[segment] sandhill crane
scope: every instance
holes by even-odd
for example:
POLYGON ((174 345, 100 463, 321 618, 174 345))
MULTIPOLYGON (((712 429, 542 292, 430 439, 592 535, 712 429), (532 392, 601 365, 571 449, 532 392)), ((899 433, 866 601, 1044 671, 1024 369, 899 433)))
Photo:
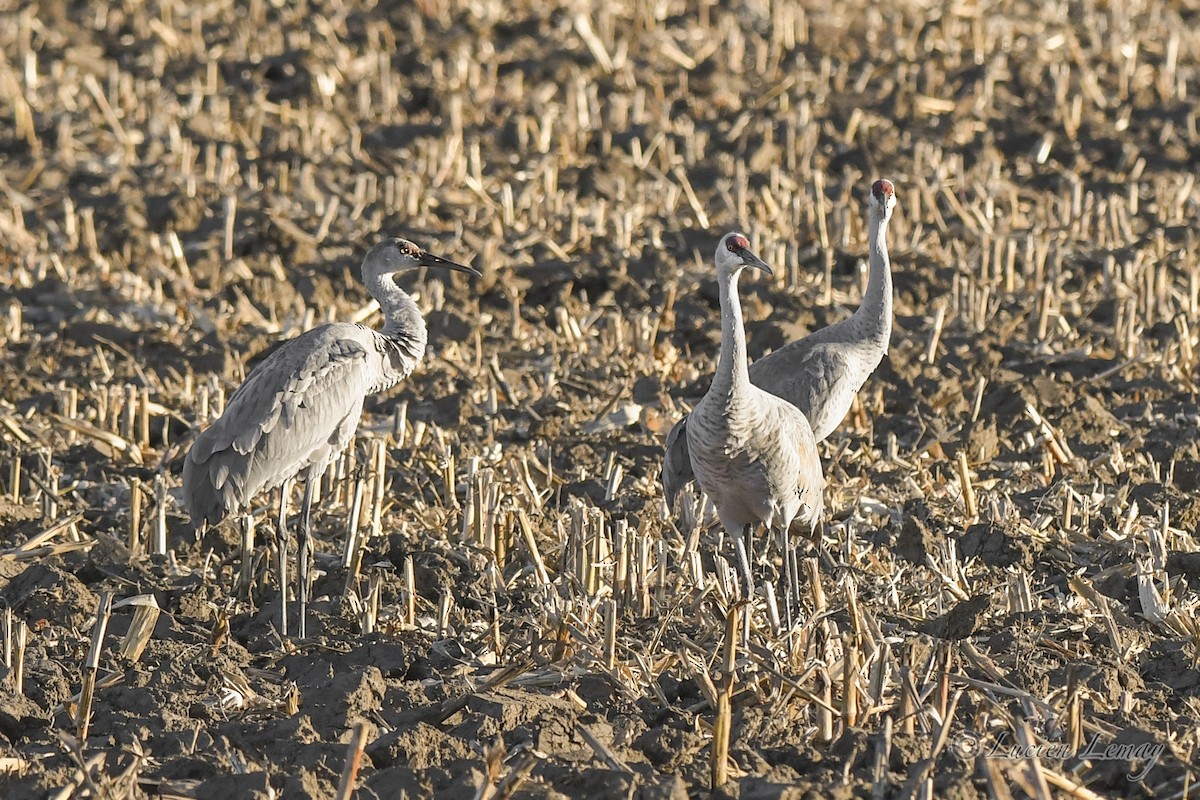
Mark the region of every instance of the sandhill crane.
POLYGON ((183 462, 183 497, 193 525, 215 524, 262 492, 283 486, 279 523, 282 634, 287 635, 286 561, 287 539, 285 516, 287 490, 293 477, 302 476, 306 483, 298 522, 299 636, 305 637, 305 613, 308 596, 308 562, 311 550, 310 517, 314 486, 328 466, 347 445, 355 433, 366 397, 391 387, 409 375, 423 358, 427 342, 426 325, 414 300, 395 284, 394 274, 419 267, 441 267, 479 275, 477 270, 430 254, 405 239, 391 238, 378 243, 366 254, 361 267, 362 280, 383 311, 384 325, 379 331, 353 323, 331 323, 306 332, 279 347, 253 370, 230 398, 221 417, 197 436, 183 462))
MULTIPOLYGON (((893 183, 882 178, 873 183, 868 199, 868 248, 870 269, 867 288, 859 307, 849 318, 812 333, 754 362, 747 372, 754 385, 793 404, 807 417, 817 441, 825 439, 843 420, 856 394, 887 353, 892 324, 892 283, 886 237, 887 227, 896 201, 893 183)), ((677 493, 693 480, 687 433, 688 419, 685 415, 668 434, 662 479, 668 507, 674 510, 677 493)))
POLYGON ((749 545, 752 527, 760 522, 781 536, 790 608, 793 583, 788 533, 793 526, 810 533, 819 523, 823 506, 824 479, 812 429, 807 419, 795 406, 752 385, 748 376, 743 320, 737 285, 742 268, 750 267, 771 273, 770 267, 750 251, 747 239, 739 233, 728 233, 720 240, 715 257, 721 311, 722 331, 719 361, 709 390, 692 411, 686 430, 687 450, 696 481, 713 502, 721 522, 731 537, 745 536, 747 560, 754 550, 749 545))

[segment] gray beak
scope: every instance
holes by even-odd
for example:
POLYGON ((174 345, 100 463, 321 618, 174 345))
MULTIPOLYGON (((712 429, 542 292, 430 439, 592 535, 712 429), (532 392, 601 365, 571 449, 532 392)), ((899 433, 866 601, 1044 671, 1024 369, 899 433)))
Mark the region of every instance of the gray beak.
POLYGON ((771 267, 759 258, 758 256, 748 249, 742 249, 738 254, 744 262, 744 266, 756 269, 764 272, 769 275, 773 275, 773 271, 771 267))
POLYGON ((423 253, 420 257, 419 262, 421 266, 441 268, 468 273, 477 276, 481 276, 481 273, 473 267, 460 264, 429 253, 423 253))

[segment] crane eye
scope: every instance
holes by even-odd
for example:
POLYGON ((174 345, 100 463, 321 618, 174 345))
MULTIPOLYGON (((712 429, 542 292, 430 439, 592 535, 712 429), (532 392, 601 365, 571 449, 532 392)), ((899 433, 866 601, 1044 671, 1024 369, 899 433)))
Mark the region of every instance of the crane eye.
POLYGON ((735 235, 729 238, 727 242, 727 249, 731 252, 738 254, 742 251, 749 248, 749 241, 744 237, 735 235))

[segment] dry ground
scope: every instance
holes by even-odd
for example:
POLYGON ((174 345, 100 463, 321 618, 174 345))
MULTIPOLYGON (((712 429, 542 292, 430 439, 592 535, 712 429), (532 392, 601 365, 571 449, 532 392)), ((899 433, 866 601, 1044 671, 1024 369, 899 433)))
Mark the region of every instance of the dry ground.
POLYGON ((1200 459, 1195 381, 1200 260, 1196 242, 1200 13, 1193 2, 1072 3, 512 2, 50 2, 0 6, 0 588, 6 672, 0 690, 0 793, 7 797, 331 797, 342 782, 362 797, 671 797, 708 794, 714 767, 727 773, 715 794, 742 797, 1189 797, 1200 775, 1196 657, 1200 459), (833 516, 826 542, 837 568, 810 568, 800 621, 787 646, 760 604, 728 671, 726 617, 736 588, 717 536, 693 504, 678 524, 666 518, 657 479, 662 435, 705 389, 718 342, 710 252, 723 231, 742 226, 777 277, 744 283, 752 356, 847 314, 863 289, 865 194, 874 177, 893 179, 901 202, 891 229, 898 309, 891 353, 823 452, 833 516), (316 600, 308 641, 280 640, 266 496, 251 557, 242 564, 240 520, 194 538, 173 496, 190 434, 274 343, 328 318, 378 322, 356 274, 363 252, 382 235, 402 235, 484 270, 484 279, 413 276, 433 341, 427 365, 389 395, 371 400, 353 453, 323 487, 316 600), (348 528, 370 535, 350 569, 340 559, 348 528), (717 707, 732 736, 727 761, 713 755, 717 707))

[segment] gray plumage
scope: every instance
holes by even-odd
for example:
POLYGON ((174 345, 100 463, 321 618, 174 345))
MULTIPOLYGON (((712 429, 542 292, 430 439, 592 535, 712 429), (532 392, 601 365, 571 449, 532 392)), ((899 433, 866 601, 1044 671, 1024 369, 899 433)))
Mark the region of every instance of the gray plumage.
POLYGON ((412 371, 424 351, 424 327, 417 336, 394 339, 359 325, 338 323, 311 330, 279 347, 267 360, 260 364, 230 398, 223 415, 195 439, 184 465, 184 495, 193 524, 217 523, 230 512, 248 504, 255 495, 276 488, 301 472, 308 479, 319 476, 353 438, 366 396, 394 385, 412 371))
MULTIPOLYGON (((859 390, 887 353, 892 324, 892 284, 886 238, 887 226, 896 202, 893 185, 888 180, 876 180, 868 197, 869 276, 867 290, 859 307, 851 317, 819 330, 754 362, 748 371, 750 381, 756 386, 791 403, 807 417, 817 442, 826 439, 843 420, 859 390)), ((670 508, 674 509, 676 495, 694 478, 688 448, 688 416, 684 416, 668 434, 662 477, 664 493, 670 508)))
POLYGON ((362 263, 362 281, 380 306, 386 322, 380 331, 351 323, 333 323, 308 331, 281 346, 255 368, 229 399, 221 417, 197 436, 185 459, 183 471, 183 497, 194 526, 216 523, 261 492, 273 489, 298 476, 306 479, 305 504, 301 512, 301 596, 303 605, 308 516, 312 485, 349 442, 356 431, 365 398, 395 385, 410 374, 424 356, 427 340, 426 325, 413 299, 395 284, 394 274, 423 266, 448 268, 478 275, 478 271, 424 252, 417 245, 402 239, 387 239, 369 250, 362 263))
POLYGON ((745 350, 745 337, 737 284, 740 271, 747 266, 770 272, 770 268, 749 250, 747 240, 741 234, 731 233, 722 238, 715 255, 720 296, 722 330, 720 360, 709 390, 693 410, 686 428, 686 447, 695 479, 714 504, 723 526, 734 536, 761 522, 771 530, 784 534, 794 526, 807 533, 818 525, 823 507, 824 479, 810 424, 795 406, 754 386, 749 379, 745 350))

